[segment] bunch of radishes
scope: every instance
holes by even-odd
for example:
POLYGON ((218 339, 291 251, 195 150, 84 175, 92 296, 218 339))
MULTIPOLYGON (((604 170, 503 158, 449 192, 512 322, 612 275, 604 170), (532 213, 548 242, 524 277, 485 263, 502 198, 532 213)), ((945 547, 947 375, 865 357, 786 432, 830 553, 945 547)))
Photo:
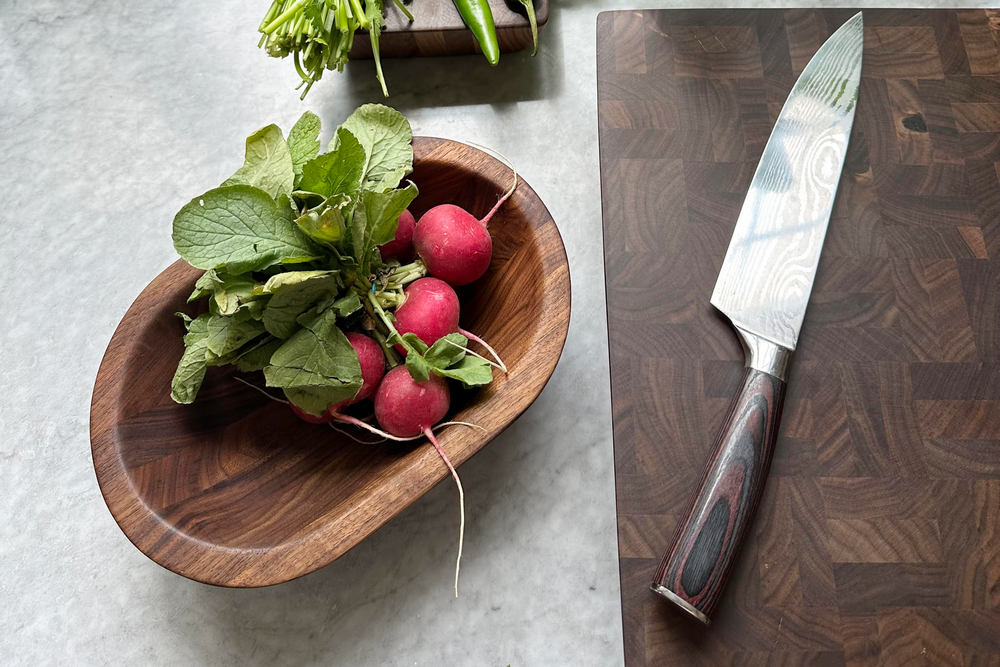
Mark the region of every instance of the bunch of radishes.
POLYGON ((383 260, 407 260, 416 254, 429 275, 409 283, 403 291, 403 300, 393 309, 383 309, 373 296, 370 302, 387 334, 385 338, 406 363, 388 358, 379 342, 365 333, 351 332, 345 334, 358 356, 363 382, 354 398, 330 405, 322 417, 310 415, 289 402, 293 411, 301 418, 312 423, 339 422, 355 425, 392 440, 411 440, 426 436, 448 468, 458 487, 461 517, 458 560, 456 564, 455 587, 456 596, 464 530, 464 492, 455 468, 436 439, 433 429, 446 415, 450 406, 450 391, 447 381, 431 367, 419 372, 411 362, 438 347, 446 350, 453 346, 455 355, 476 354, 449 339, 453 333, 482 345, 493 358, 491 365, 505 372, 506 368, 496 353, 485 341, 460 327, 460 303, 453 286, 467 285, 480 278, 488 269, 492 255, 492 241, 488 228, 489 221, 516 187, 516 173, 513 185, 481 221, 459 206, 444 204, 430 209, 417 221, 407 209, 400 217, 394 239, 378 247, 383 260), (374 399, 374 415, 380 429, 344 412, 345 408, 369 399, 374 399))

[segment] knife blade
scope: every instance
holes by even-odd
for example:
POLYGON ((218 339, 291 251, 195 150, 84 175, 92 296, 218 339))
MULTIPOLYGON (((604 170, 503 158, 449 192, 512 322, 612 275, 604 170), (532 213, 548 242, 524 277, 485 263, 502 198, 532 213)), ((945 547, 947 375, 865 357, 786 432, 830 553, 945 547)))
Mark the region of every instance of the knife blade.
POLYGON ((655 575, 650 588, 707 625, 716 608, 763 489, 777 433, 786 385, 786 373, 804 318, 846 154, 858 98, 863 50, 863 20, 860 12, 846 22, 821 46, 795 82, 766 144, 738 218, 710 302, 730 320, 744 346, 747 367, 740 390, 734 398, 714 445, 714 453, 685 521, 681 523, 655 575))

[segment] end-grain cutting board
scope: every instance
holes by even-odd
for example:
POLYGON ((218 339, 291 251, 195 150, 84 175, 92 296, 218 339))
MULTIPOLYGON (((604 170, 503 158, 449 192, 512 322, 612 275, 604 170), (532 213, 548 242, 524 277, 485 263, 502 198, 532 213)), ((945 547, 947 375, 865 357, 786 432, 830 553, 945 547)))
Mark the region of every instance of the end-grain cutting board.
POLYGON ((715 620, 709 628, 687 619, 647 588, 703 473, 713 438, 741 376, 743 355, 731 329, 708 304, 746 189, 781 105, 800 71, 822 42, 856 9, 765 11, 632 11, 601 14, 598 23, 598 98, 625 660, 629 665, 692 664, 1000 664, 1000 51, 988 11, 865 11, 864 71, 853 137, 808 312, 793 363, 782 424, 767 489, 715 620))

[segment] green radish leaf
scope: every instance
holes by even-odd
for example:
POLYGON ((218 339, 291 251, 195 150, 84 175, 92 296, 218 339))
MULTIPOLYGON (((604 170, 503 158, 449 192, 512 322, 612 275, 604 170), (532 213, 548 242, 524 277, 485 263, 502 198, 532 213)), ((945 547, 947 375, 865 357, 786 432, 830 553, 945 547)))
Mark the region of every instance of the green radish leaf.
POLYGON ((277 339, 270 339, 263 343, 256 345, 233 360, 233 363, 237 369, 243 372, 251 372, 263 370, 270 362, 271 357, 276 350, 282 345, 284 341, 277 339))
POLYGON ((292 192, 291 199, 295 203, 296 211, 301 210, 309 210, 318 207, 326 201, 327 197, 319 193, 302 190, 296 190, 292 192))
POLYGON ((422 356, 410 352, 406 357, 405 365, 411 376, 416 382, 424 382, 428 380, 431 370, 431 366, 426 362, 422 356))
POLYGON ((190 302, 207 295, 211 295, 213 312, 222 315, 232 315, 236 313, 240 306, 250 299, 257 284, 250 275, 232 275, 213 269, 208 269, 198 280, 195 285, 195 289, 187 301, 190 302))
POLYGON ((264 293, 272 295, 263 311, 262 320, 267 331, 278 338, 289 338, 300 327, 296 319, 324 297, 335 297, 339 289, 339 281, 336 271, 295 271, 275 275, 268 280, 263 289, 264 293))
POLYGON ((468 343, 468 338, 455 332, 438 339, 423 355, 426 362, 433 367, 439 369, 445 369, 459 362, 466 354, 465 348, 468 343))
POLYGON ((189 315, 183 312, 176 312, 174 315, 182 319, 186 332, 189 328, 193 320, 189 315))
POLYGON ((289 133, 287 142, 291 158, 294 177, 294 184, 297 186, 302 174, 304 165, 318 155, 321 144, 318 138, 321 130, 321 119, 311 111, 305 111, 291 129, 289 133))
POLYGON ((330 197, 319 206, 298 217, 295 222, 303 232, 313 239, 322 243, 337 245, 342 241, 346 234, 346 227, 345 214, 350 211, 351 198, 344 195, 338 194, 330 197))
POLYGON ((256 320, 261 320, 263 312, 267 305, 269 299, 263 298, 253 298, 253 299, 241 304, 232 315, 237 321, 256 320))
POLYGON ((260 294, 268 294, 275 295, 290 288, 294 288, 300 286, 304 283, 318 279, 324 278, 333 279, 335 283, 338 273, 336 270, 304 270, 300 271, 295 271, 283 272, 272 275, 259 289, 260 294))
POLYGON ((328 197, 337 194, 351 194, 361 187, 363 180, 366 155, 365 150, 354 135, 348 130, 341 128, 336 133, 336 147, 330 152, 318 156, 306 163, 303 167, 301 179, 298 186, 299 190, 315 193, 328 197))
POLYGON ((210 269, 202 274, 195 283, 195 288, 187 300, 189 304, 205 296, 212 294, 221 281, 214 269, 210 269))
POLYGON ((211 315, 203 313, 189 323, 188 331, 184 338, 185 350, 179 362, 171 383, 171 397, 176 403, 189 404, 193 402, 203 381, 206 371, 206 361, 208 330, 207 326, 211 315))
POLYGON ((396 110, 380 104, 367 104, 360 107, 342 124, 341 128, 349 130, 360 143, 365 153, 362 186, 368 190, 384 191, 396 188, 404 177, 412 170, 413 153, 412 144, 412 130, 406 118, 396 110))
POLYGON ((276 125, 272 124, 259 130, 246 139, 245 164, 221 185, 226 186, 242 184, 259 188, 269 194, 272 198, 277 199, 279 195, 291 193, 295 176, 292 155, 280 129, 276 125))
POLYGON ((300 409, 307 413, 318 417, 322 416, 329 406, 344 400, 340 391, 335 389, 322 387, 292 387, 290 388, 283 388, 283 392, 288 400, 300 409))
POLYGON ((492 367, 488 362, 472 355, 465 355, 459 363, 446 369, 435 369, 435 373, 444 377, 460 381, 464 387, 469 388, 489 384, 492 380, 492 367))
POLYGON ((362 304, 358 294, 352 291, 346 295, 336 300, 332 305, 340 318, 346 318, 362 308, 362 304))
POLYGON ((287 394, 290 389, 302 390, 313 401, 308 405, 301 404, 289 394, 290 400, 313 414, 320 415, 322 410, 314 411, 318 400, 326 401, 326 405, 353 397, 361 387, 362 381, 359 359, 349 341, 336 325, 336 312, 327 310, 286 340, 272 355, 269 365, 264 368, 265 378, 268 386, 285 388, 287 394))
POLYGON ((212 189, 185 205, 174 218, 172 236, 175 250, 190 264, 198 268, 209 269, 224 265, 229 274, 238 274, 263 269, 280 262, 299 261, 318 257, 321 252, 297 226, 291 223, 291 214, 288 208, 283 211, 267 193, 257 188, 245 185, 233 185, 212 189))
POLYGON ((207 324, 207 339, 206 343, 208 351, 217 357, 221 357, 237 350, 251 340, 266 332, 263 324, 253 319, 240 321, 233 317, 218 315, 211 315, 207 324))
POLYGON ((377 246, 392 240, 395 235, 400 214, 404 211, 418 194, 417 186, 410 181, 406 188, 380 193, 367 190, 362 192, 361 199, 356 208, 351 223, 351 244, 354 257, 358 259, 361 274, 366 275, 370 268, 372 257, 377 246))
POLYGON ((407 332, 409 333, 402 334, 401 337, 422 355, 428 350, 428 346, 416 334, 407 332))

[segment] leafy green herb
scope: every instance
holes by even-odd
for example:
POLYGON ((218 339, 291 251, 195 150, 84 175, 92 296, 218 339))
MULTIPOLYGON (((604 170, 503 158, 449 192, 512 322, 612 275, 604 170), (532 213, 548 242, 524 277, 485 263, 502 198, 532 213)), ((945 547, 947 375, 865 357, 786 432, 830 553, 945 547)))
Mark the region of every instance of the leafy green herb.
MULTIPOLYGON (((292 53, 296 71, 301 78, 302 98, 307 94, 313 84, 321 78, 326 70, 342 71, 352 46, 355 34, 360 28, 369 32, 377 77, 384 95, 388 96, 379 56, 379 35, 384 25, 382 0, 273 0, 260 25, 261 38, 259 42, 270 56, 282 58, 292 53)), ((412 22, 413 18, 399 0, 393 0, 412 22)))

